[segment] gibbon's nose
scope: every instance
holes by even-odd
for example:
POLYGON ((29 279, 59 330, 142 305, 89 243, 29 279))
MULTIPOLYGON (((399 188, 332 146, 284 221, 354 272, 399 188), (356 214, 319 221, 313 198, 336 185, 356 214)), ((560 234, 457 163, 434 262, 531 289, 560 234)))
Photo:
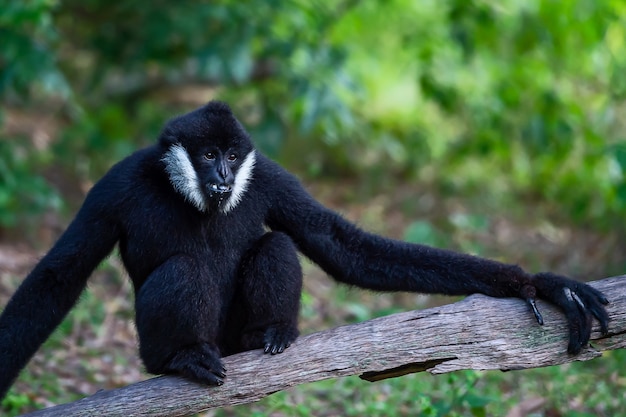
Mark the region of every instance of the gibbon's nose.
POLYGON ((224 162, 218 166, 217 170, 218 176, 222 179, 224 184, 227 185, 231 185, 234 181, 234 176, 229 166, 224 162))

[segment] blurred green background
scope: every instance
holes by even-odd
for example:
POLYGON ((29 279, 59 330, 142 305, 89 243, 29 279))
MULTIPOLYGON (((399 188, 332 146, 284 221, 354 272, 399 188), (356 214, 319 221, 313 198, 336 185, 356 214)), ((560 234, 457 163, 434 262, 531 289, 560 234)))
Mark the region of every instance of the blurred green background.
MULTIPOLYGON (((206 1, 0 0, 0 300, 4 303, 40 253, 58 237, 92 184, 115 162, 139 148, 153 143, 166 119, 214 99, 227 100, 264 152, 298 174, 316 197, 368 229, 394 237, 465 251, 522 264, 529 269, 553 269, 584 280, 623 272, 626 205, 626 145, 624 129, 626 86, 626 3, 622 0, 446 0, 206 1)), ((416 375, 370 385, 355 378, 316 384, 277 394, 258 404, 212 412, 206 415, 464 415, 611 416, 626 411, 624 368, 626 357, 620 350, 592 363, 508 374, 468 372, 444 376, 416 375), (537 405, 530 414, 512 414, 524 405, 537 405)), ((146 377, 126 370, 138 367, 132 324, 132 294, 115 256, 99 270, 93 286, 3 403, 4 411, 11 414, 86 395, 96 389, 113 387, 146 377), (79 345, 82 340, 89 345, 60 354, 58 348, 79 345)), ((413 295, 378 296, 334 286, 308 263, 302 315, 304 332, 438 302, 413 295)))

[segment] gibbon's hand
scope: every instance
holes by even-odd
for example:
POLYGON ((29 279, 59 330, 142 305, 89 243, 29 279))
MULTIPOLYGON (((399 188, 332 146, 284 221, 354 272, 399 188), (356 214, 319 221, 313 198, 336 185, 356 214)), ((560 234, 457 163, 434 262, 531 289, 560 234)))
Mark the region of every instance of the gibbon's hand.
POLYGON ((539 324, 543 326, 543 318, 535 303, 535 297, 545 300, 559 307, 565 314, 569 327, 569 338, 568 353, 577 354, 587 345, 590 339, 593 317, 599 321, 602 335, 607 334, 609 317, 604 307, 609 303, 608 299, 599 291, 586 284, 572 280, 556 274, 546 272, 533 275, 532 285, 527 285, 522 288, 522 296, 530 305, 539 324))

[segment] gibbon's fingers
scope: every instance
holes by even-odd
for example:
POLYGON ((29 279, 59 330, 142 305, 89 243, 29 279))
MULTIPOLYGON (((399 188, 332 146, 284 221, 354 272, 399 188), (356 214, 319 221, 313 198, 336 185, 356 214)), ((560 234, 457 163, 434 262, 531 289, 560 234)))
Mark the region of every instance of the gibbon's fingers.
POLYGON ((570 316, 577 316, 570 323, 570 343, 568 349, 570 353, 578 353, 583 347, 587 345, 590 340, 594 316, 599 321, 602 334, 608 333, 608 325, 609 317, 602 305, 605 305, 608 301, 604 295, 598 291, 590 287, 580 284, 576 289, 564 288, 563 293, 569 305, 570 316))
MULTIPOLYGON (((609 333, 608 328, 608 323, 609 319, 607 315, 606 316, 606 312, 603 308, 599 308, 596 306, 591 306, 590 309, 593 315, 599 320, 601 328, 600 330, 602 335, 606 335, 609 333)), ((608 300, 607 303, 605 304, 608 304, 608 300)))
POLYGON ((608 304, 608 299, 599 291, 586 284, 579 282, 551 273, 541 273, 535 275, 532 282, 535 287, 539 297, 554 304, 560 308, 567 318, 569 330, 569 336, 568 353, 577 354, 587 345, 590 339, 594 316, 599 321, 602 333, 607 334, 609 317, 603 305, 608 304))
POLYGON ((608 323, 610 319, 606 310, 603 306, 608 305, 609 301, 605 295, 599 291, 594 288, 588 287, 591 291, 584 300, 588 310, 591 311, 592 315, 599 321, 601 328, 601 333, 605 336, 608 332, 608 323))
POLYGON ((592 317, 590 313, 580 305, 575 302, 570 302, 565 309, 565 313, 568 320, 570 333, 568 348, 568 352, 571 354, 578 354, 588 343, 591 333, 592 317))

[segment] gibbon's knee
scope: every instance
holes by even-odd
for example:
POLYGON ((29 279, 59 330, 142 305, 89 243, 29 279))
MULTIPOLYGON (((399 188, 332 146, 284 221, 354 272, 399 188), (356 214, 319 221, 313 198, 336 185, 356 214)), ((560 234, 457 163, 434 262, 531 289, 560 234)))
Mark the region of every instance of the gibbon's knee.
POLYGON ((276 281, 281 281, 284 286, 297 286, 298 292, 301 288, 302 272, 296 247, 290 237, 283 233, 279 232, 268 232, 259 239, 247 253, 242 262, 241 275, 242 275, 245 287, 260 285, 270 290, 276 281))
POLYGON ((242 288, 246 302, 249 320, 273 322, 284 322, 293 323, 297 321, 302 284, 302 271, 295 245, 287 235, 279 232, 269 232, 262 236, 248 252, 243 260, 241 270, 242 288))

